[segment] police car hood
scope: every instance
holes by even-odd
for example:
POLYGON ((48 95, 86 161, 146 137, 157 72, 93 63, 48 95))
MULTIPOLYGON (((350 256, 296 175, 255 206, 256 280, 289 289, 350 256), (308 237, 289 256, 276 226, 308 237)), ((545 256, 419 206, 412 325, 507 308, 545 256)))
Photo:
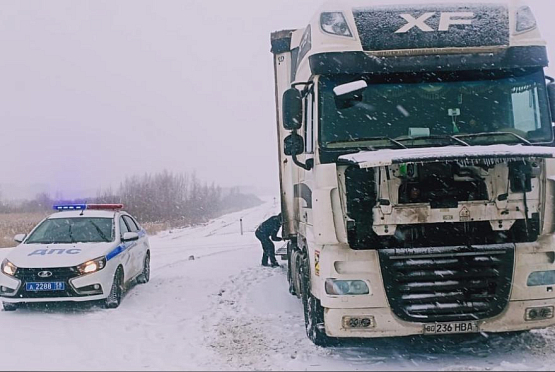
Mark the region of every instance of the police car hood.
POLYGON ((10 261, 16 266, 22 268, 47 268, 76 266, 89 260, 104 256, 110 249, 115 247, 115 243, 77 243, 73 244, 21 244, 12 250, 6 257, 10 261))

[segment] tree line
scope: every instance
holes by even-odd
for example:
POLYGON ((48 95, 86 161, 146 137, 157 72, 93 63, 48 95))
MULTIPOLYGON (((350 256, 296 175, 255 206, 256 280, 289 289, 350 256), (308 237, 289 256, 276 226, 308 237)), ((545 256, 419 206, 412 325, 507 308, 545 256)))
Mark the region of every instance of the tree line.
POLYGON ((16 213, 45 212, 51 210, 54 204, 77 203, 122 203, 127 211, 138 218, 141 222, 170 223, 174 226, 185 226, 206 221, 222 214, 255 206, 262 202, 259 198, 251 194, 241 194, 238 189, 231 189, 225 190, 214 184, 210 184, 201 181, 193 174, 164 171, 157 173, 131 176, 126 178, 116 190, 109 189, 99 190, 95 197, 85 199, 69 200, 56 200, 46 193, 37 195, 34 199, 16 203, 10 202, 0 202, 0 213, 16 213))

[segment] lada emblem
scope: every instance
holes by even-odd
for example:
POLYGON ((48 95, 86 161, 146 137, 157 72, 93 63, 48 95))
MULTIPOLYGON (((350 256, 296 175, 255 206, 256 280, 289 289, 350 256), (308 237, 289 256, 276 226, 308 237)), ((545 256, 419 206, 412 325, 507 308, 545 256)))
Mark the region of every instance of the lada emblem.
POLYGON ((41 278, 48 278, 52 276, 53 275, 52 272, 48 271, 42 271, 38 273, 38 276, 41 278))

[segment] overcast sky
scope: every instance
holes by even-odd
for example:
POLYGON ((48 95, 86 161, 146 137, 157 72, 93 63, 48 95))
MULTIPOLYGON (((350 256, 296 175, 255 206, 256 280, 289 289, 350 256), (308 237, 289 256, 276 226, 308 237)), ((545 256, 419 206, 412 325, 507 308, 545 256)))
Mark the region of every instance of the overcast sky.
MULTIPOLYGON (((278 178, 272 57, 269 51, 269 34, 273 30, 304 27, 322 0, 198 0, 152 0, 36 1, 20 0, 0 2, 0 119, 4 133, 0 138, 1 190, 5 198, 18 197, 47 185, 50 192, 60 191, 66 197, 86 196, 101 187, 116 186, 125 176, 163 170, 195 172, 201 179, 215 182, 223 186, 250 185, 277 191, 278 178)), ((555 61, 555 32, 552 0, 531 0, 544 35, 552 45, 551 60, 555 61)))

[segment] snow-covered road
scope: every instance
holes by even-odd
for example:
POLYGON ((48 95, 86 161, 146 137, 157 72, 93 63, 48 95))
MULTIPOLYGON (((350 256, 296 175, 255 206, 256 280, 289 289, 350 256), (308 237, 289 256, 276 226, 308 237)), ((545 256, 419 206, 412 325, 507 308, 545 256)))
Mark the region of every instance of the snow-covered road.
POLYGON ((401 369, 480 370, 553 369, 555 358, 555 332, 550 330, 507 336, 498 335, 432 338, 421 337, 348 343, 341 347, 325 349, 315 347, 305 336, 301 302, 287 293, 286 268, 271 269, 259 266, 261 250, 253 232, 256 225, 278 210, 273 201, 256 208, 227 215, 202 226, 162 233, 151 239, 153 273, 150 284, 133 287, 127 294, 120 308, 112 311, 83 305, 51 308, 37 307, 25 308, 12 313, 0 312, 0 370, 182 370, 186 369, 297 370, 397 370, 401 369), (240 234, 239 219, 243 219, 245 234, 240 234))

